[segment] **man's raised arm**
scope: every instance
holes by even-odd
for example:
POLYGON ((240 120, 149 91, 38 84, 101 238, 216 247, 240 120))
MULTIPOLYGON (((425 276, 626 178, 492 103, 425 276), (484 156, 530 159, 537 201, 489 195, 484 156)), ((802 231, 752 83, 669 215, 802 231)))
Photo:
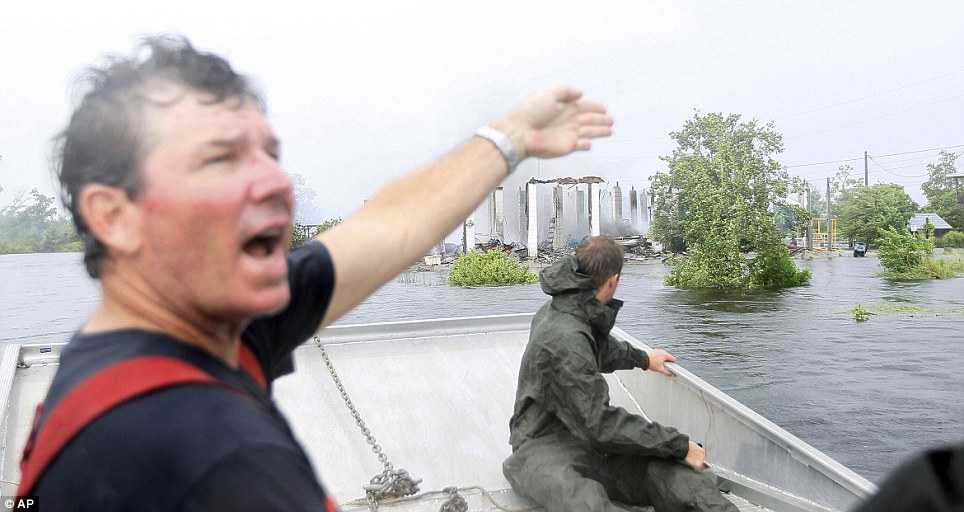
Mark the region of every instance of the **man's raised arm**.
MULTIPOLYGON (((334 294, 322 324, 327 325, 343 315, 430 250, 432 246, 457 227, 507 175, 508 165, 503 153, 491 140, 476 136, 435 162, 391 182, 379 190, 361 209, 338 226, 324 232, 318 237, 328 248, 333 260, 336 277, 334 294)), ((601 104, 583 99, 580 91, 568 86, 559 86, 537 92, 526 98, 514 111, 489 125, 507 137, 519 162, 526 157, 552 158, 590 149, 590 139, 610 135, 612 120, 601 104)))

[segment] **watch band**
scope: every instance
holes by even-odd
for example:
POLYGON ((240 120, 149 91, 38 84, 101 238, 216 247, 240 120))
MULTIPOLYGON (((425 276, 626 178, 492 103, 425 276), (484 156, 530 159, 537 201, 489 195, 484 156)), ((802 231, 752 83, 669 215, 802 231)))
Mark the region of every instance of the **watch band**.
POLYGON ((506 161, 508 168, 507 174, 512 174, 519 162, 514 147, 506 134, 490 126, 483 126, 476 131, 475 135, 486 139, 493 143, 500 152, 506 161))

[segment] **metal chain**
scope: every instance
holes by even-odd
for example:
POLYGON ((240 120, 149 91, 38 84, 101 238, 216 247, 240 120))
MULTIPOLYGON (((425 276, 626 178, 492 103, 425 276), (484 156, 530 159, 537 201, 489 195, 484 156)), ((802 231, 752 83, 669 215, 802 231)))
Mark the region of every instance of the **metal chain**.
POLYGON ((395 470, 380 446, 376 441, 370 430, 366 426, 348 395, 319 337, 315 336, 314 341, 321 353, 326 366, 341 396, 359 428, 384 468, 381 473, 372 477, 370 484, 363 486, 366 492, 370 508, 373 512, 377 512, 379 500, 418 494, 421 480, 412 478, 405 469, 395 470))

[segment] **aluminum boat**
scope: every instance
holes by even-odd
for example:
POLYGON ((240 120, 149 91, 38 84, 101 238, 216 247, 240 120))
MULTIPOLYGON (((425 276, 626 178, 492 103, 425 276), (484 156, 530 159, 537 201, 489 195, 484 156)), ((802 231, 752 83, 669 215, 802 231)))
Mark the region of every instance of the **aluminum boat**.
MULTIPOLYGON (((418 480, 418 494, 377 503, 384 511, 539 511, 530 500, 513 492, 501 472, 502 461, 509 455, 508 432, 520 360, 527 341, 532 314, 524 314, 336 326, 326 328, 294 351, 296 372, 275 381, 275 396, 326 488, 350 512, 370 509, 365 486, 389 468, 418 480)), ((846 511, 877 490, 871 483, 675 363, 668 364, 676 378, 634 369, 607 375, 612 403, 661 423, 677 427, 705 445, 710 467, 725 495, 742 510, 803 511, 846 511)), ((7 344, 0 362, 0 402, 2 408, 2 495, 14 495, 19 477, 18 461, 36 405, 43 398, 56 370, 63 343, 22 345, 7 344)), ((611 334, 647 350, 651 348, 616 326, 611 334)))

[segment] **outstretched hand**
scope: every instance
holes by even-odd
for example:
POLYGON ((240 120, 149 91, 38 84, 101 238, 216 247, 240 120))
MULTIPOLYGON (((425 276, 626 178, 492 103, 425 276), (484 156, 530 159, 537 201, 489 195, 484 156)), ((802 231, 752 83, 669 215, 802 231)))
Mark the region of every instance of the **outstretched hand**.
POLYGON ((671 377, 675 376, 672 372, 665 367, 665 362, 677 362, 676 358, 671 354, 664 350, 660 349, 653 349, 647 353, 648 357, 648 370, 654 371, 671 377))
POLYGON ((531 156, 546 158, 563 156, 575 151, 584 151, 590 149, 590 143, 593 138, 608 136, 612 133, 613 120, 606 112, 604 106, 597 102, 582 99, 582 92, 570 86, 557 86, 539 91, 526 98, 513 112, 493 123, 493 127, 507 134, 512 142, 520 159, 531 156))

